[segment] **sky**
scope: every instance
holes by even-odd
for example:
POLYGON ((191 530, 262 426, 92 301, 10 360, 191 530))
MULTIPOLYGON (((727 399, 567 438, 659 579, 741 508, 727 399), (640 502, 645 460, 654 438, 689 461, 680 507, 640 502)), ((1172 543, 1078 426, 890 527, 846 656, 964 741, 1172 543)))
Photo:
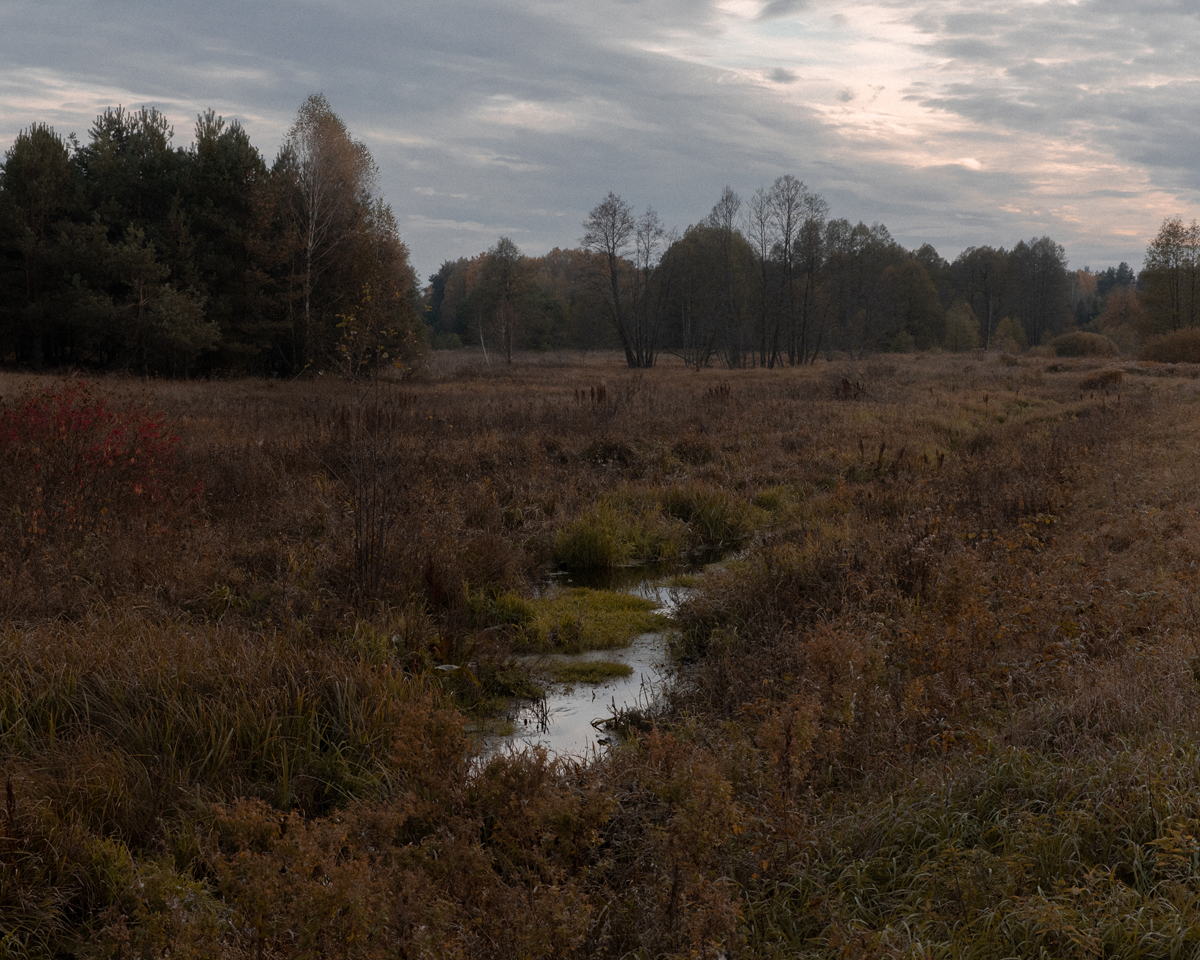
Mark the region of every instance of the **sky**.
POLYGON ((5 148, 35 121, 84 137, 96 115, 109 106, 156 106, 174 123, 176 145, 190 145, 196 115, 207 108, 242 123, 269 162, 306 96, 319 91, 377 160, 381 192, 392 207, 422 280, 447 259, 478 254, 506 235, 531 256, 579 243, 586 214, 611 191, 681 230, 705 217, 727 184, 745 198, 790 173, 828 200, 831 216, 882 224, 907 248, 930 243, 949 260, 970 245, 1006 246, 1047 234, 1064 246, 1072 268, 1141 263, 1147 244, 1166 217, 1200 215, 1200 0, 957 0, 833 2, 814 0, 179 0, 5 0, 0 6, 0 142, 5 148))

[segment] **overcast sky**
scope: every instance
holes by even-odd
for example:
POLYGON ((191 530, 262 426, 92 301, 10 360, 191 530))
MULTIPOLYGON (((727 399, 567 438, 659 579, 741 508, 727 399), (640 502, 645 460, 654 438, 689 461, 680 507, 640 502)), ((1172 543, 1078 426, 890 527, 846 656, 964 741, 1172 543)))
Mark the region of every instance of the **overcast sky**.
POLYGON ((156 106, 175 122, 176 144, 190 144, 195 115, 206 107, 241 121, 269 161, 305 96, 320 91, 380 166, 380 182, 424 280, 445 259, 479 253, 507 234, 529 255, 578 244, 586 212, 611 190, 681 229, 705 216, 727 183, 745 197, 789 172, 826 197, 833 216, 884 223, 906 247, 931 242, 948 259, 970 245, 1005 245, 1046 233, 1064 245, 1072 267, 1140 264, 1147 243, 1166 216, 1200 217, 1200 3, 1195 0, 832 2, 821 0, 325 0, 5 0, 0 6, 0 140, 6 145, 35 120, 82 135, 107 105, 156 106))

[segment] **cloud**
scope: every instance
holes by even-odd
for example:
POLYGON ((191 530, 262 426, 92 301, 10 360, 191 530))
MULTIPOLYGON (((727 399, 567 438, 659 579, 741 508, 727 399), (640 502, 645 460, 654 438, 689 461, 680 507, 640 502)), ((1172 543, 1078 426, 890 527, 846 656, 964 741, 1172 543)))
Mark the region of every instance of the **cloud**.
POLYGON ((196 113, 208 107, 245 123, 256 146, 271 157, 303 98, 318 89, 373 152, 420 272, 429 273, 444 259, 485 250, 502 233, 518 236, 527 252, 575 244, 585 212, 610 189, 681 227, 702 217, 728 182, 744 194, 791 172, 828 197, 835 216, 884 222, 906 246, 930 239, 945 256, 973 243, 1011 244, 1021 237, 1050 233, 1080 262, 1135 261, 1165 214, 1200 216, 1200 17, 1178 0, 1033 2, 992 5, 956 0, 877 0, 855 7, 826 0, 614 0, 462 0, 450 8, 433 0, 269 0, 148 6, 144 0, 9 0, 0 10, 0 138, 8 140, 39 119, 84 134, 97 113, 109 104, 154 105, 168 114, 185 144, 196 113))
POLYGON ((759 13, 757 19, 762 20, 770 20, 784 17, 804 9, 806 5, 806 0, 768 0, 759 13))

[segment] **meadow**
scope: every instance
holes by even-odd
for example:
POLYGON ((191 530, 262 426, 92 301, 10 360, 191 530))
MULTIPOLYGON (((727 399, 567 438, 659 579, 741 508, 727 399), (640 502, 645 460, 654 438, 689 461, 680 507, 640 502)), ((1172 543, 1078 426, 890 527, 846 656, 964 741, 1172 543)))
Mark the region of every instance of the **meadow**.
POLYGON ((1200 647, 1196 639, 1200 371, 1194 366, 1095 358, 892 354, 778 370, 627 369, 613 356, 530 355, 506 366, 454 351, 407 380, 169 381, 0 374, 0 777, 0 957, 823 957, 1190 956, 1200 945, 1200 647), (612 647, 646 613, 602 594, 543 597, 538 584, 560 564, 583 573, 719 557, 673 617, 674 682, 619 748, 588 763, 531 751, 479 761, 467 726, 544 682, 522 671, 521 651, 612 647))

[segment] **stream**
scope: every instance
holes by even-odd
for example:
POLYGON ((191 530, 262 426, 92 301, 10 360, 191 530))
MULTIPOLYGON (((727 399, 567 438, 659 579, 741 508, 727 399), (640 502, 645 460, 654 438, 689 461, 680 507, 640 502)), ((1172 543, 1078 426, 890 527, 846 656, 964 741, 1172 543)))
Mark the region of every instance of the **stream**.
MULTIPOLYGON (((584 760, 594 759, 609 745, 619 740, 620 735, 601 726, 604 720, 627 711, 653 707, 668 676, 667 636, 657 631, 637 636, 628 647, 584 652, 577 655, 553 654, 522 658, 536 672, 552 664, 601 660, 625 663, 633 669, 631 675, 598 683, 547 683, 545 700, 536 703, 517 701, 508 717, 513 730, 505 734, 485 734, 482 738, 484 756, 541 746, 554 755, 584 760)), ((669 614, 689 590, 664 584, 664 579, 672 572, 642 567, 616 571, 600 580, 556 573, 548 588, 582 586, 623 592, 655 601, 658 611, 669 614)))

